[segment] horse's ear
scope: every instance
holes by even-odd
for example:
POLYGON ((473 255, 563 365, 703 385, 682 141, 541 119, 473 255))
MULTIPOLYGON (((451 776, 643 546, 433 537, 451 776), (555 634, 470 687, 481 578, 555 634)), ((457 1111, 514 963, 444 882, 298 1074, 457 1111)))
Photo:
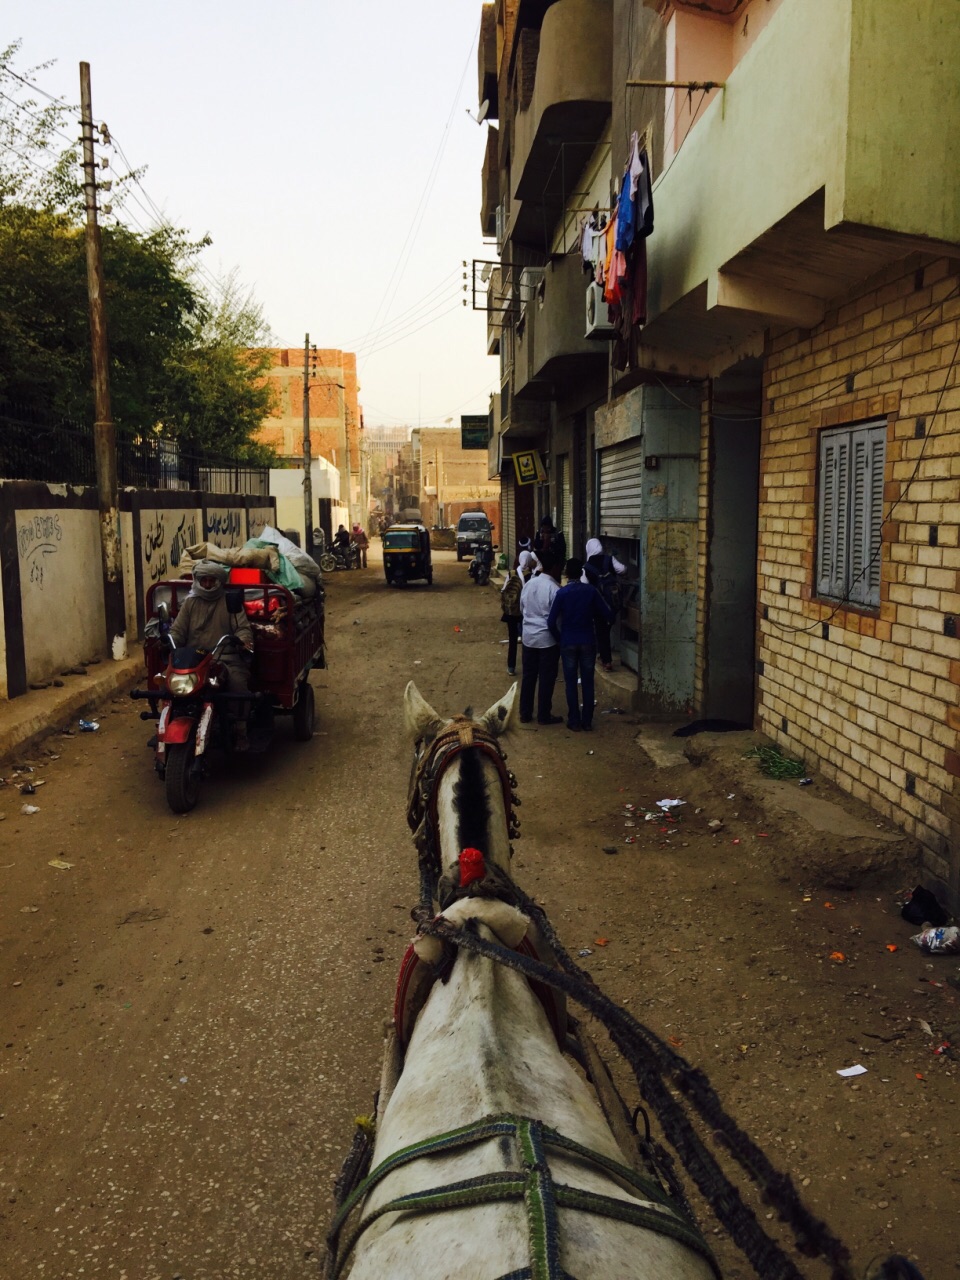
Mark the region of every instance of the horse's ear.
POLYGON ((436 712, 424 699, 411 680, 406 687, 404 695, 404 720, 407 731, 415 741, 435 736, 442 726, 443 722, 436 712))
POLYGON ((517 719, 517 702, 518 686, 515 682, 505 695, 497 702, 480 718, 479 722, 491 736, 497 737, 506 734, 516 727, 517 719))

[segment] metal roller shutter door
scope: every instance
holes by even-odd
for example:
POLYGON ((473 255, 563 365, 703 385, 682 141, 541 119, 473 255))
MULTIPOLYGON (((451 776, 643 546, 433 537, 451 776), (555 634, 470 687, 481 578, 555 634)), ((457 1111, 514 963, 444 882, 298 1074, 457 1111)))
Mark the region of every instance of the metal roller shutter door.
POLYGON ((512 458, 505 459, 501 474, 501 513, 502 527, 499 540, 501 550, 505 553, 511 567, 516 555, 516 529, 515 488, 512 458))
POLYGON ((642 440, 637 439, 599 451, 599 527, 601 536, 609 536, 636 539, 640 537, 640 528, 643 456, 642 440))

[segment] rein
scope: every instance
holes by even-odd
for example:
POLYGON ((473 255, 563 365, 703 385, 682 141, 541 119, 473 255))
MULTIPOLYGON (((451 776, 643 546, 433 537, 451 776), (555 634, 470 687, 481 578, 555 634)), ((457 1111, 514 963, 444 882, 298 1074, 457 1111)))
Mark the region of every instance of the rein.
MULTIPOLYGON (((778 1242, 769 1236, 694 1126, 697 1122, 752 1183, 793 1235, 795 1247, 804 1257, 826 1259, 832 1280, 857 1280, 848 1248, 805 1206, 790 1177, 774 1168, 765 1154, 725 1110, 706 1073, 692 1065, 597 987, 592 977, 570 958, 542 908, 494 864, 466 888, 442 878, 436 791, 444 774, 461 751, 474 747, 494 761, 501 783, 510 839, 518 838, 516 780, 496 739, 467 717, 457 717, 426 746, 420 742, 409 793, 407 815, 419 856, 420 902, 411 913, 420 933, 440 939, 448 956, 447 969, 459 949, 481 956, 522 974, 529 981, 574 999, 602 1024, 631 1068, 642 1097, 656 1114, 665 1136, 720 1223, 762 1280, 803 1280, 803 1275, 778 1242), (462 926, 433 913, 436 898, 443 908, 462 895, 505 899, 532 918, 560 968, 481 936, 473 919, 462 926)), ((455 1131, 439 1134, 394 1153, 368 1173, 374 1143, 370 1123, 360 1121, 335 1191, 336 1215, 327 1237, 326 1277, 337 1277, 365 1229, 386 1213, 415 1215, 494 1202, 524 1201, 532 1249, 530 1265, 499 1280, 571 1280, 560 1264, 558 1208, 579 1209, 664 1233, 696 1250, 716 1269, 712 1256, 683 1210, 688 1208, 667 1151, 647 1138, 645 1145, 655 1175, 663 1179, 669 1195, 633 1170, 582 1147, 530 1116, 492 1115, 455 1131), (393 1198, 359 1222, 341 1247, 340 1238, 348 1219, 367 1194, 395 1169, 417 1159, 460 1149, 494 1136, 513 1138, 521 1167, 393 1198), (659 1209, 579 1190, 554 1182, 547 1160, 547 1150, 565 1150, 640 1192, 659 1209)), ((874 1280, 924 1280, 908 1259, 891 1254, 874 1274, 874 1280)))

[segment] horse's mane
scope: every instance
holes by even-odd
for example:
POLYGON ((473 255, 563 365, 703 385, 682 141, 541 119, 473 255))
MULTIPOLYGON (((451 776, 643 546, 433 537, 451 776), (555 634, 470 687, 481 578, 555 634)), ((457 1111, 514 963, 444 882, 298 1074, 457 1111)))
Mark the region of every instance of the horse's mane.
POLYGON ((460 752, 460 769, 454 792, 458 821, 458 841, 460 848, 474 847, 483 850, 489 849, 489 827, 492 815, 483 768, 483 753, 475 747, 469 747, 460 752))

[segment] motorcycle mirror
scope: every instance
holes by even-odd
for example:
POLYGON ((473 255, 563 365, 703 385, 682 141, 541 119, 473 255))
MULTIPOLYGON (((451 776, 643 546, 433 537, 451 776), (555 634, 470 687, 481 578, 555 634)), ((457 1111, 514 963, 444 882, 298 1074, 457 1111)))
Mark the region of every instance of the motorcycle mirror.
POLYGON ((161 624, 165 625, 169 622, 170 616, 170 612, 169 605, 165 602, 161 602, 157 608, 157 615, 161 624))
POLYGON ((242 588, 232 587, 225 590, 225 599, 227 607, 229 613, 236 614, 242 611, 244 600, 244 594, 242 588))

